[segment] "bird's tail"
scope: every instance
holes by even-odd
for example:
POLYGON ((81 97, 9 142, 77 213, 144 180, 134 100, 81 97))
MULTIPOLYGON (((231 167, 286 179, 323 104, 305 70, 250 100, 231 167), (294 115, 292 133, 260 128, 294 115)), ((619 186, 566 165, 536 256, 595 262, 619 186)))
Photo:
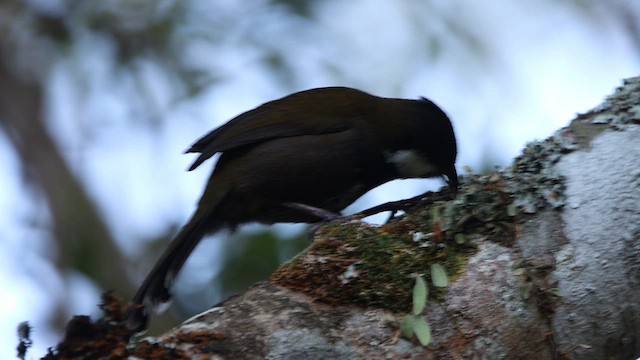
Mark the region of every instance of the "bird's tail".
POLYGON ((210 216, 201 216, 197 211, 189 222, 177 234, 163 253, 134 296, 132 300, 133 305, 128 314, 128 327, 139 332, 147 328, 149 311, 162 312, 169 306, 172 296, 170 289, 174 280, 189 256, 199 242, 206 234, 220 230, 225 224, 216 224, 210 216))

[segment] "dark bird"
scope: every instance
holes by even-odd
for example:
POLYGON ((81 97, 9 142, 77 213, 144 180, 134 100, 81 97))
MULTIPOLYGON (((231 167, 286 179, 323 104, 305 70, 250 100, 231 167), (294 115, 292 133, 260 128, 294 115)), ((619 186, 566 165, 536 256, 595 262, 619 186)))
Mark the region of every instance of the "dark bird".
POLYGON ((289 205, 296 204, 338 213, 368 191, 394 179, 446 176, 450 189, 455 193, 458 183, 455 165, 457 150, 453 128, 446 114, 434 103, 424 98, 413 100, 377 97, 355 89, 340 87, 330 87, 303 91, 267 103, 239 115, 197 141, 187 152, 200 154, 189 170, 193 170, 216 153, 221 155, 192 217, 174 238, 155 265, 133 298, 134 306, 129 314, 129 324, 134 330, 146 329, 148 310, 171 300, 170 287, 190 254, 205 235, 225 229, 233 230, 240 224, 251 222, 270 224, 281 222, 298 223, 311 223, 323 220, 311 212, 289 205))

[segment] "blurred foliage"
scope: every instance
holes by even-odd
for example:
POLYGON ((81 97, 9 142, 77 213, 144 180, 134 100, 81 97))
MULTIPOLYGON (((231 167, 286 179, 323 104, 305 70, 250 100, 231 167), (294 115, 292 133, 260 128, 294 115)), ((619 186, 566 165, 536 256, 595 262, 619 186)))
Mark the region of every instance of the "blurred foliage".
POLYGON ((611 22, 622 28, 632 41, 640 58, 640 6, 636 0, 600 1, 568 0, 563 0, 566 4, 582 14, 583 16, 588 17, 590 21, 598 25, 602 25, 611 22))
POLYGON ((292 13, 306 18, 310 18, 313 13, 313 6, 314 2, 306 0, 271 0, 271 3, 276 6, 282 5, 289 9, 292 13))
POLYGON ((254 233, 238 233, 225 241, 225 246, 220 256, 224 263, 223 269, 216 279, 223 298, 239 293, 257 281, 264 280, 283 262, 288 260, 300 252, 310 243, 306 232, 290 238, 283 238, 273 231, 266 230, 254 233))
POLYGON ((213 305, 243 291, 258 281, 266 280, 281 264, 289 260, 309 245, 309 237, 305 231, 292 236, 284 236, 271 228, 258 231, 242 231, 232 234, 222 234, 220 240, 222 245, 218 253, 214 254, 207 259, 213 266, 220 263, 220 270, 210 282, 208 286, 203 284, 201 288, 195 288, 184 294, 178 293, 172 310, 177 318, 184 318, 200 312, 205 308, 213 305))

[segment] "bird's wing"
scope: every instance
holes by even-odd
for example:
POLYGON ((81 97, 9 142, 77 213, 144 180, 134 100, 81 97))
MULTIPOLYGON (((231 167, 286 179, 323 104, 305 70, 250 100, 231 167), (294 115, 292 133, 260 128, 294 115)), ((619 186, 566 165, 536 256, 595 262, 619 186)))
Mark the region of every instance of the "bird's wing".
POLYGON ((339 91, 337 95, 325 94, 318 96, 290 96, 286 98, 269 102, 238 116, 222 126, 212 131, 196 142, 187 152, 192 153, 202 153, 188 170, 193 170, 216 153, 243 146, 257 143, 277 138, 306 135, 315 135, 339 132, 351 128, 354 119, 361 116, 357 107, 353 105, 354 99, 346 94, 339 91))

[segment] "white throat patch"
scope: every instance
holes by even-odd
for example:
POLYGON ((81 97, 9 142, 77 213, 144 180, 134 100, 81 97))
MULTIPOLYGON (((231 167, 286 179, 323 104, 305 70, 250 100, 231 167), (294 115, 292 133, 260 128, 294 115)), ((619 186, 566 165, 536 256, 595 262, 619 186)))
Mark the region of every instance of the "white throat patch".
POLYGON ((438 169, 425 158, 413 150, 397 150, 399 151, 385 153, 386 161, 394 165, 402 178, 421 178, 433 176, 438 173, 438 169))

